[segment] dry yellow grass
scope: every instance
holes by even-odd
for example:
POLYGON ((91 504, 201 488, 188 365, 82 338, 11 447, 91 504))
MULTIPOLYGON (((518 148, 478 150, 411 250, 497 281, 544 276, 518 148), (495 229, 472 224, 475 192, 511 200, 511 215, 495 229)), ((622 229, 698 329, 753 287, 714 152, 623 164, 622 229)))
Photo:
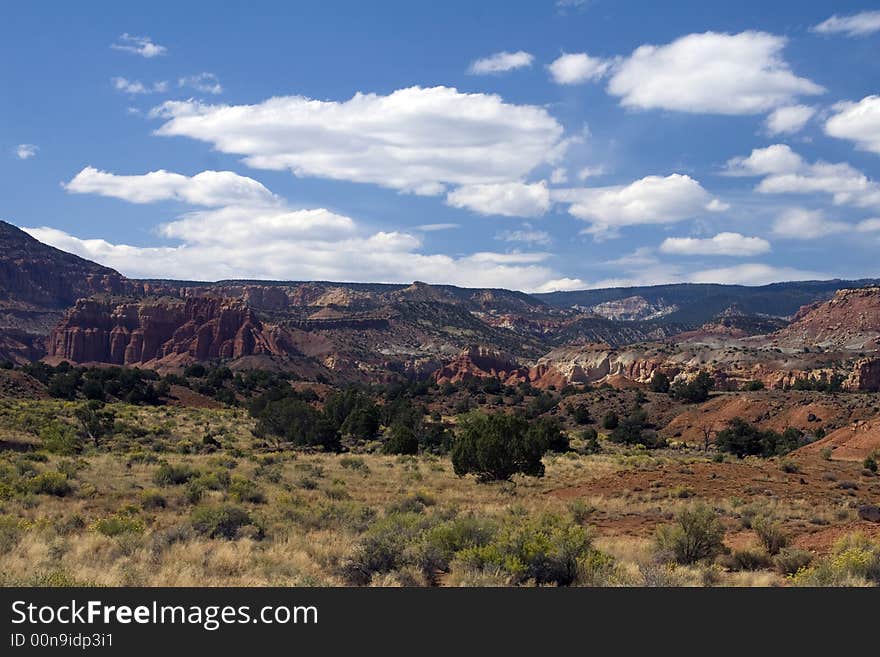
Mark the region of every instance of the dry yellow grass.
MULTIPOLYGON (((773 572, 728 572, 712 567, 656 565, 652 537, 656 525, 671 522, 677 512, 693 503, 686 491, 669 490, 662 483, 644 490, 622 490, 570 499, 554 494, 627 469, 651 471, 659 466, 707 460, 699 453, 669 451, 650 453, 607 446, 606 452, 589 456, 573 453, 545 456, 546 474, 541 478, 516 477, 513 482, 479 484, 472 478, 455 477, 448 457, 399 457, 376 454, 260 453, 255 450, 251 421, 244 411, 116 406, 123 430, 108 448, 74 457, 53 455, 33 465, 40 471, 63 470, 71 475, 72 492, 64 497, 42 494, 15 494, 0 500, 0 583, 7 585, 251 586, 346 585, 344 566, 360 546, 365 530, 395 507, 404 512, 418 494, 435 517, 527 518, 549 513, 592 528, 595 548, 614 559, 616 566, 599 580, 607 585, 765 586, 785 584, 785 579, 773 572), (264 501, 236 500, 233 485, 205 486, 200 500, 192 499, 186 485, 162 485, 153 480, 161 462, 190 467, 204 474, 228 473, 236 481, 245 480, 257 488, 264 501), (211 538, 192 530, 193 508, 233 502, 250 513, 253 526, 232 539, 211 538), (134 527, 111 536, 100 533, 95 522, 122 518, 134 527), (203 437, 214 436, 224 448, 203 454, 203 437)), ((65 418, 71 408, 62 401, 0 402, 0 438, 34 443, 36 439, 28 424, 43 418, 65 418)), ((762 511, 784 520, 788 525, 808 527, 820 517, 842 522, 851 519, 837 503, 821 507, 802 499, 761 499, 762 511)), ((511 582, 509 573, 452 567, 434 582, 449 586, 500 586, 511 582)), ((712 504, 733 539, 755 544, 742 522, 752 501, 745 499, 712 499, 712 504)), ((427 584, 431 574, 409 565, 373 575, 371 586, 407 586, 427 584)), ((1 457, 11 469, 25 457, 7 452, 1 457)))

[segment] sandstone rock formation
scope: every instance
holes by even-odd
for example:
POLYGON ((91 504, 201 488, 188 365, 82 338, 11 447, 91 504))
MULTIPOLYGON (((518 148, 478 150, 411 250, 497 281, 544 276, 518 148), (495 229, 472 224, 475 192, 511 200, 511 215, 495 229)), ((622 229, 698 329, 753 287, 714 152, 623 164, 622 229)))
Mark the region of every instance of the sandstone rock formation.
POLYGON ((48 357, 80 363, 89 362, 123 365, 143 364, 173 358, 177 363, 188 360, 229 359, 258 354, 285 355, 287 348, 283 332, 266 328, 242 301, 201 297, 182 300, 162 298, 117 301, 97 298, 79 300, 50 335, 48 342, 48 357))
POLYGON ((438 369, 434 374, 434 379, 439 383, 451 382, 456 383, 470 377, 477 377, 481 378, 490 377, 497 378, 508 385, 529 380, 529 369, 518 364, 514 358, 490 347, 484 346, 474 346, 465 350, 455 358, 438 369))
POLYGON ((826 302, 802 308, 795 318, 794 322, 774 335, 774 342, 780 346, 792 348, 803 347, 837 348, 850 350, 877 349, 880 336, 880 287, 867 287, 855 289, 843 289, 836 292, 833 298, 826 302))

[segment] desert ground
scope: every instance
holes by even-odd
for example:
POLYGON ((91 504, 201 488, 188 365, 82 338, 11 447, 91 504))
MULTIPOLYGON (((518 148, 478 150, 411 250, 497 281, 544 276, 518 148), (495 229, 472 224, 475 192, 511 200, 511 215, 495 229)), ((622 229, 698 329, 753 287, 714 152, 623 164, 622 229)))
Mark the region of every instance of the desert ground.
MULTIPOLYGON (((878 394, 839 395, 837 400, 810 393, 752 392, 745 395, 719 395, 683 410, 665 395, 604 388, 557 397, 549 413, 560 415, 570 443, 564 451, 543 454, 544 476, 515 475, 505 481, 483 482, 472 476, 457 476, 448 454, 383 454, 380 440, 353 442, 338 453, 278 445, 256 435, 251 413, 177 386, 173 401, 160 405, 111 404, 115 423, 98 445, 83 444, 66 454, 56 445, 59 425, 76 426, 76 409, 85 402, 33 397, 24 376, 14 372, 0 407, 0 577, 2 585, 103 586, 492 586, 527 585, 636 586, 772 586, 876 584, 880 559, 880 523, 868 511, 880 503, 880 477, 865 465, 871 450, 841 446, 826 437, 781 456, 739 458, 698 440, 681 440, 694 416, 723 425, 731 416, 730 404, 773 410, 788 393, 787 408, 819 405, 848 417, 838 423, 854 433, 849 420, 880 405, 878 394), (584 425, 597 428, 598 440, 588 444, 565 412, 576 405, 588 406, 592 417, 634 404, 638 395, 649 412, 663 418, 671 439, 661 448, 614 443, 598 418, 584 425), (699 539, 717 543, 703 554, 676 556, 675 531, 696 521, 699 539)), ((427 409, 455 429, 454 407, 474 395, 466 390, 432 387, 424 398, 427 409)), ((479 411, 494 412, 492 405, 511 400, 503 395, 488 398, 479 411)), ((787 422, 772 413, 765 423, 787 422)))

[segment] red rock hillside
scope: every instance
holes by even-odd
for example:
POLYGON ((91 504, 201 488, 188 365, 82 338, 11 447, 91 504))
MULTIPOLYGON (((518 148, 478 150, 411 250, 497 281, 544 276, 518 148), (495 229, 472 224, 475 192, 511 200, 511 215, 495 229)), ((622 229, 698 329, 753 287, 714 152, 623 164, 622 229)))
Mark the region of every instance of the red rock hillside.
POLYGON ((774 335, 775 341, 781 347, 815 346, 853 350, 877 349, 880 336, 880 287, 867 287, 855 289, 843 289, 836 292, 833 298, 826 302, 805 307, 797 315, 794 322, 774 335))
POLYGON ((260 354, 285 355, 284 333, 264 326, 242 301, 204 297, 183 300, 163 298, 139 301, 92 298, 79 300, 50 335, 48 342, 48 356, 52 358, 80 363, 89 362, 123 365, 154 363, 158 361, 184 362, 188 360, 227 359, 260 354))
POLYGON ((134 284, 114 270, 43 244, 13 225, 0 220, 0 300, 39 307, 62 308, 69 306, 77 299, 99 293, 123 294, 134 290, 134 284))

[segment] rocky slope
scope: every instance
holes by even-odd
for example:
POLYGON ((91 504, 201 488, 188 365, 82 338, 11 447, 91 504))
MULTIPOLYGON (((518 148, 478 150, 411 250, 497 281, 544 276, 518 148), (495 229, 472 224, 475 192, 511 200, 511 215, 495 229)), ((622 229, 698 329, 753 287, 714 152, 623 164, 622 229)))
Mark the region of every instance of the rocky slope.
POLYGON ((839 290, 829 301, 808 306, 801 309, 792 324, 773 335, 775 345, 785 348, 817 347, 827 349, 866 350, 877 350, 880 346, 880 287, 873 286, 864 288, 839 290))
POLYGON ((218 359, 232 359, 255 355, 285 356, 292 348, 285 340, 284 333, 263 325, 252 310, 240 301, 214 298, 176 299, 150 297, 136 301, 94 297, 79 300, 49 336, 47 353, 50 359, 65 360, 77 363, 105 363, 121 365, 165 364, 218 359))
MULTIPOLYGON (((621 306, 642 312, 663 312, 657 319, 662 322, 698 326, 734 307, 742 314, 792 318, 802 306, 827 301, 838 290, 848 287, 862 287, 880 284, 876 278, 857 281, 842 281, 838 280, 779 283, 761 286, 748 286, 705 284, 677 284, 624 288, 611 288, 537 294, 533 296, 553 306, 561 308, 601 309, 610 307, 618 310, 621 306)), ((641 319, 648 318, 632 316, 641 319)))
POLYGON ((659 370, 673 378, 708 370, 725 389, 758 379, 768 387, 787 387, 800 378, 840 378, 847 389, 880 390, 880 286, 840 290, 841 281, 780 284, 755 288, 692 284, 537 295, 498 289, 471 289, 440 285, 249 281, 202 283, 179 281, 130 281, 114 271, 40 243, 13 226, 0 222, 0 358, 22 362, 46 355, 53 360, 172 367, 189 361, 220 359, 298 369, 306 377, 330 375, 349 380, 385 380, 401 375, 454 381, 469 376, 497 376, 512 382, 526 380, 541 386, 604 382, 644 384, 659 370), (701 326, 693 321, 714 308, 718 313, 701 326), (777 316, 796 315, 790 326, 777 316), (795 303, 807 304, 795 313, 795 303))
POLYGON ((697 330, 681 333, 672 341, 655 342, 613 349, 607 345, 568 345, 552 350, 537 361, 541 377, 576 382, 594 383, 617 377, 638 383, 649 383, 655 371, 661 371, 671 377, 688 377, 699 371, 709 371, 720 388, 736 389, 749 381, 759 381, 769 388, 789 387, 799 379, 827 380, 839 377, 845 390, 880 391, 880 287, 839 290, 831 300, 801 309, 793 323, 766 335, 750 335, 754 327, 774 325, 770 322, 733 317, 719 318, 697 330))
POLYGON ((43 340, 54 325, 62 318, 63 312, 80 298, 99 293, 131 293, 138 287, 113 270, 43 244, 13 225, 0 220, 0 360, 24 362, 38 358, 44 351, 43 340))
POLYGON ((442 366, 434 372, 433 379, 439 383, 456 383, 470 377, 478 377, 483 378, 490 377, 500 379, 503 383, 511 385, 530 380, 531 376, 529 368, 522 366, 511 356, 487 346, 476 346, 465 350, 456 357, 442 366))

